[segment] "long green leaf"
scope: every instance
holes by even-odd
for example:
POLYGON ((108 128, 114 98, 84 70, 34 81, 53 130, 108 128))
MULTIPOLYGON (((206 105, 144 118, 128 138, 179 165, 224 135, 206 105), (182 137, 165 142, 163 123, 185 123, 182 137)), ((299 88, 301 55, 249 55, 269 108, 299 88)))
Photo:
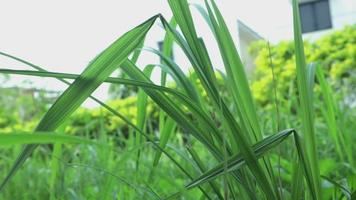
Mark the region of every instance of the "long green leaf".
POLYGON ((339 128, 337 121, 337 112, 336 108, 337 104, 336 104, 332 94, 332 90, 330 86, 327 82, 325 78, 325 76, 320 64, 318 62, 317 66, 316 73, 318 81, 320 85, 323 98, 323 101, 326 107, 326 109, 322 109, 323 116, 325 117, 331 138, 332 138, 336 148, 336 150, 341 160, 344 160, 344 151, 346 148, 346 154, 348 159, 352 167, 353 159, 352 154, 349 147, 345 144, 345 141, 342 132, 342 128, 339 128))
MULTIPOLYGON (((310 86, 308 86, 307 69, 305 56, 304 51, 303 39, 302 39, 300 19, 299 12, 299 6, 297 0, 293 0, 293 14, 294 34, 294 38, 296 58, 297 83, 298 87, 299 101, 300 106, 299 106, 304 138, 304 146, 306 150, 307 158, 307 162, 311 169, 311 174, 313 181, 313 188, 317 191, 313 192, 318 195, 312 198, 322 199, 322 195, 320 181, 320 176, 317 151, 316 145, 313 115, 313 104, 311 95, 312 91, 310 86)), ((309 85, 311 84, 309 81, 309 85)))
MULTIPOLYGON (((191 179, 193 179, 189 172, 172 157, 168 152, 161 148, 159 144, 152 140, 151 137, 143 132, 127 118, 109 106, 93 96, 90 95, 89 98, 90 98, 106 109, 111 113, 117 117, 121 119, 136 131, 142 135, 156 147, 160 151, 164 153, 185 175, 191 179)), ((70 83, 62 78, 75 79, 78 75, 69 74, 55 73, 48 72, 39 66, 12 55, 2 52, 0 52, 1 55, 5 56, 20 62, 29 66, 35 69, 39 70, 39 72, 28 71, 27 70, 28 74, 22 69, 20 74, 27 75, 32 75, 53 77, 70 86, 70 83)), ((188 102, 190 101, 183 96, 185 95, 181 95, 176 91, 161 86, 157 86, 153 84, 147 84, 146 82, 142 82, 115 78, 107 78, 113 83, 127 84, 131 83, 133 85, 155 89, 159 88, 161 90, 175 94, 183 100, 183 102, 188 102)), ((209 197, 203 188, 199 187, 203 194, 209 199, 209 197)), ((193 106, 192 108, 196 110, 201 114, 200 110, 193 106)), ((16 73, 17 70, 9 70, 11 71, 16 73)), ((209 125, 212 123, 206 123, 209 125)), ((8 69, 4 71, 9 71, 8 69)), ((186 105, 190 105, 189 103, 186 105)))
POLYGON ((96 144, 96 143, 90 140, 89 140, 74 136, 60 135, 53 132, 41 132, 36 132, 31 133, 25 132, 18 132, 4 133, 0 133, 0 145, 3 146, 13 145, 26 144, 53 144, 74 143, 92 144, 96 144))
MULTIPOLYGON (((237 123, 234 118, 234 116, 228 109, 225 103, 220 97, 214 77, 211 72, 212 67, 201 39, 200 41, 198 38, 194 26, 192 16, 190 12, 188 4, 186 0, 179 1, 169 0, 168 1, 174 16, 187 42, 184 41, 181 36, 166 23, 162 20, 165 27, 174 35, 177 42, 183 49, 190 61, 209 97, 212 101, 219 114, 222 118, 224 123, 226 123, 227 130, 235 139, 230 141, 238 144, 239 149, 244 157, 247 161, 249 167, 265 194, 270 199, 275 199, 274 191, 273 191, 267 178, 264 172, 252 150, 247 137, 245 136, 246 132, 237 123)), ((242 126, 246 126, 243 122, 242 126)))
MULTIPOLYGON (((259 158, 263 157, 266 153, 275 147, 286 139, 293 134, 294 138, 295 146, 303 169, 304 175, 308 184, 308 185, 312 186, 312 181, 310 174, 310 170, 308 167, 307 163, 299 137, 297 133, 294 129, 288 129, 268 137, 257 143, 253 145, 253 149, 257 157, 259 158)), ((213 168, 202 175, 190 183, 186 185, 186 189, 190 189, 200 185, 208 181, 212 180, 225 173, 225 162, 221 162, 213 168)), ((246 161, 241 154, 236 154, 228 159, 227 164, 227 172, 231 172, 242 167, 246 164, 246 161)))
MULTIPOLYGON (((48 111, 37 126, 36 131, 53 131, 70 116, 107 77, 116 69, 140 43, 144 38, 146 34, 151 27, 158 16, 154 16, 142 24, 133 29, 122 36, 111 45, 92 61, 84 71, 57 100, 48 111)), ((8 174, 0 186, 0 190, 2 190, 6 184, 31 154, 38 145, 27 145, 18 158, 8 174)))
MULTIPOLYGON (((141 131, 145 131, 145 126, 147 119, 147 107, 148 97, 141 88, 138 92, 137 95, 137 126, 141 131)), ((150 77, 152 72, 154 68, 154 65, 147 65, 143 71, 146 76, 150 77)), ((137 133, 136 135, 135 133, 136 139, 136 144, 142 145, 142 135, 137 133)), ((141 152, 140 149, 139 149, 137 153, 137 157, 136 166, 137 170, 139 167, 139 161, 141 152)))
MULTIPOLYGON (((280 143, 290 135, 295 132, 293 129, 287 129, 277 134, 270 136, 255 144, 253 147, 254 152, 258 158, 263 156, 264 155, 271 149, 276 146, 280 143)), ((202 175, 186 186, 188 189, 199 185, 205 182, 215 178, 218 176, 223 174, 224 172, 225 163, 223 162, 216 166, 212 169, 202 175)), ((230 172, 239 168, 240 168, 247 163, 240 153, 232 157, 227 160, 227 172, 230 172)))

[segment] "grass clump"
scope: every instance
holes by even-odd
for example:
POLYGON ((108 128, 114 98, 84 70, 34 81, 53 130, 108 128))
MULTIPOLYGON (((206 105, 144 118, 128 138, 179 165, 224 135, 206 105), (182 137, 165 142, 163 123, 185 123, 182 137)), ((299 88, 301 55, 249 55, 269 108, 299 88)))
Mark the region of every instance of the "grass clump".
MULTIPOLYGON (((22 195, 29 199, 41 198, 60 199, 139 199, 321 199, 352 198, 355 181, 352 148, 339 130, 349 131, 348 121, 338 119, 340 113, 335 101, 331 96, 331 87, 326 83, 322 68, 318 65, 307 65, 300 28, 297 1, 293 0, 295 62, 297 84, 292 86, 297 95, 293 93, 287 106, 278 104, 278 96, 274 95, 275 111, 260 116, 262 107, 255 103, 245 71, 232 37, 214 0, 205 1, 205 8, 199 8, 210 27, 219 48, 225 71, 218 76, 214 69, 209 52, 203 40, 197 34, 188 1, 167 0, 174 16, 170 23, 161 15, 156 15, 123 35, 95 58, 80 75, 46 71, 45 69, 16 57, 3 53, 1 55, 14 59, 31 67, 36 70, 18 70, 0 69, 2 73, 56 78, 69 85, 45 113, 31 135, 23 133, 14 133, 2 136, 3 141, 9 141, 1 144, 26 144, 24 148, 7 149, 4 154, 8 160, 18 155, 12 166, 10 161, 2 164, 6 172, 0 187, 2 197, 11 197, 16 182, 22 177, 30 180, 26 187, 41 190, 36 193, 15 194, 15 199, 22 195), (92 91, 105 82, 138 88, 135 106, 128 114, 92 96, 92 91), (155 22, 160 20, 166 33, 162 52, 149 49, 162 59, 160 64, 138 67, 136 62, 146 35, 155 22), (102 105, 105 112, 96 113, 97 121, 87 120, 85 126, 94 123, 95 128, 89 131, 96 134, 78 133, 76 137, 64 134, 70 125, 70 117, 88 97, 102 105), (322 154, 318 140, 320 124, 327 127, 339 155, 328 158, 322 154), (187 76, 170 57, 175 42, 183 50, 194 71, 193 76, 187 76), (324 112, 326 123, 320 123, 314 118, 316 106, 325 106, 321 102, 315 103, 314 86, 317 80, 320 85, 327 108, 324 112), (122 130, 108 130, 106 123, 115 121, 113 117, 125 125, 126 138, 119 138, 122 130), (156 66, 161 68, 161 85, 155 85, 149 77, 156 66), (156 122, 152 124, 149 106, 153 103, 159 111, 156 122), (117 68, 125 77, 109 77, 117 68), (340 159, 343 166, 337 166, 329 160, 340 159), (34 167, 44 175, 33 176, 34 169, 29 167, 34 167), (172 77, 175 87, 169 87, 168 77, 172 77), (297 107, 296 113, 290 113, 290 107, 297 107), (341 151, 341 147, 347 147, 346 155, 341 151), (124 145, 118 145, 118 140, 123 141, 124 145), (332 173, 332 169, 338 169, 337 173, 332 173)), ((25 186, 18 189, 26 192, 25 186)))

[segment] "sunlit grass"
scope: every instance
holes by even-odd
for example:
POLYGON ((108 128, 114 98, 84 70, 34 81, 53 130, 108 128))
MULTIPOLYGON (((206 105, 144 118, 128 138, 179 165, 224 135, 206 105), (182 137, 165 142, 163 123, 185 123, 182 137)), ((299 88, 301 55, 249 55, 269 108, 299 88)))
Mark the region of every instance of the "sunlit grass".
MULTIPOLYGON (((11 182, 17 182, 16 173, 25 176, 21 171, 22 166, 27 167, 25 161, 36 162, 29 157, 39 157, 34 150, 41 144, 54 144, 50 163, 39 161, 44 165, 49 165, 50 175, 47 180, 49 199, 73 198, 130 199, 144 198, 151 199, 177 198, 182 199, 321 199, 332 197, 351 198, 351 189, 338 182, 322 176, 319 155, 319 147, 316 137, 318 129, 315 125, 314 118, 315 106, 313 92, 316 77, 321 86, 326 103, 324 116, 339 158, 353 169, 353 156, 351 143, 346 140, 337 121, 338 112, 330 87, 325 80, 321 66, 307 65, 304 54, 303 40, 301 34, 297 1, 293 0, 294 37, 296 57, 297 96, 292 96, 289 102, 298 108, 297 116, 289 119, 298 120, 299 124, 292 121, 286 123, 293 125, 279 132, 268 133, 261 122, 265 117, 259 115, 259 107, 255 105, 244 67, 225 21, 214 0, 205 1, 205 8, 199 7, 199 11, 204 15, 219 48, 221 55, 209 55, 209 50, 205 47, 204 40, 197 35, 188 1, 168 0, 174 18, 169 22, 161 15, 154 16, 125 34, 97 56, 80 75, 57 72, 48 72, 43 68, 16 57, 4 53, 0 55, 16 60, 33 68, 33 70, 20 70, 0 69, 0 73, 55 78, 69 85, 45 114, 32 135, 15 133, 0 136, 0 145, 26 144, 11 168, 8 164, 0 189, 4 196, 10 197, 6 189, 14 187, 11 182), (125 122, 129 127, 129 137, 124 148, 116 149, 115 136, 109 136, 102 128, 95 140, 74 136, 58 135, 57 131, 64 132, 69 118, 87 98, 93 99, 112 114, 125 122), (137 95, 137 110, 135 123, 118 111, 91 95, 104 82, 139 87, 137 95), (151 49, 162 61, 159 65, 136 66, 146 34, 156 21, 161 21, 166 32, 162 52, 151 49), (170 58, 173 44, 177 44, 183 50, 195 73, 196 80, 182 72, 179 65, 170 58), (152 100, 159 108, 158 131, 147 132, 147 104, 152 100), (213 56, 223 59, 225 71, 222 80, 218 79, 211 60, 213 56), (155 66, 162 69, 160 86, 151 81, 150 76, 155 66), (336 188, 333 195, 321 184, 325 179, 336 188), (127 78, 109 77, 117 69, 121 70, 127 78), (223 95, 218 81, 223 81, 224 88, 228 91, 229 97, 223 95), (79 143, 80 154, 77 158, 75 151, 71 143, 79 143), (95 165, 75 164, 79 157, 95 165), (171 77, 177 87, 168 87, 167 77, 171 77), (66 165, 77 166, 78 174, 73 173, 66 165), (100 186, 94 187, 92 181, 85 182, 86 178, 97 181, 100 186), (80 188, 66 188, 76 186, 64 179, 68 179, 78 184, 80 188), (204 95, 197 87, 196 81, 202 85, 204 95), (290 172, 281 174, 283 164, 290 172), (62 190, 67 190, 65 195, 61 196, 62 190), (72 159, 65 162, 66 156, 72 159), (280 159, 276 163, 276 155, 280 159), (64 171, 69 173, 62 176, 64 171)), ((280 124, 279 120, 271 118, 268 123, 280 124)))

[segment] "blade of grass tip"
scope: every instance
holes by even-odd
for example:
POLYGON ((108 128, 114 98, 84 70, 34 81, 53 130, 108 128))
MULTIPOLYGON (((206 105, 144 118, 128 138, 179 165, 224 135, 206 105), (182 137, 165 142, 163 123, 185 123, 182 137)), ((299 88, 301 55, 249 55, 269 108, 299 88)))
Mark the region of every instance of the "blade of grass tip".
MULTIPOLYGON (((90 95, 128 56, 137 46, 139 44, 153 24, 158 15, 157 15, 123 35, 105 50, 96 58, 94 59, 84 71, 55 102, 42 119, 37 126, 36 131, 50 131, 54 130, 64 122, 90 95)), ((15 163, 6 177, 3 181, 0 187, 0 192, 6 184, 23 164, 24 162, 31 154, 38 145, 27 145, 19 156, 15 163)))
MULTIPOLYGON (((178 168, 180 170, 188 177, 192 180, 193 178, 185 168, 176 161, 168 152, 163 149, 154 141, 146 134, 140 131, 140 129, 136 127, 133 123, 114 109, 109 106, 98 99, 91 95, 89 97, 107 110, 115 116, 121 119, 136 131, 142 135, 158 149, 164 153, 178 168)), ((1 55, 5 56, 25 64, 36 69, 40 72, 30 72, 30 74, 36 75, 36 73, 42 74, 39 76, 47 76, 56 78, 60 81, 70 86, 70 83, 62 78, 75 79, 79 76, 77 75, 70 74, 52 73, 48 72, 44 69, 40 67, 29 62, 14 56, 1 52, 0 53, 1 55)), ((108 82, 112 83, 129 84, 136 86, 146 87, 153 89, 158 89, 175 94, 185 102, 189 102, 189 100, 186 100, 183 95, 179 95, 176 91, 171 90, 170 88, 166 88, 161 86, 157 86, 153 84, 148 84, 145 82, 141 82, 130 80, 121 79, 115 78, 109 78, 108 82)), ((209 199, 210 198, 203 188, 199 187, 202 193, 209 199)), ((7 71, 17 71, 19 70, 4 70, 7 71)), ((191 102, 193 104, 187 104, 187 106, 195 104, 191 102)), ((193 105, 192 110, 196 109, 193 105)), ((197 109, 198 113, 203 114, 197 109)), ((19 74, 27 74, 26 72, 19 74)), ((213 123, 208 123, 206 124, 210 125, 213 123)), ((25 70, 20 70, 21 72, 25 70)))
POLYGON ((304 145, 306 152, 307 162, 311 169, 311 174, 315 191, 315 194, 317 194, 317 199, 322 199, 321 185, 320 180, 320 175, 316 143, 315 139, 315 135, 313 115, 313 109, 312 96, 311 98, 312 91, 309 85, 308 89, 308 83, 307 72, 303 41, 301 32, 301 28, 299 12, 299 6, 297 0, 293 0, 293 14, 294 36, 296 62, 297 80, 300 109, 301 115, 302 127, 304 138, 304 145))
MULTIPOLYGON (((148 97, 146 93, 140 88, 137 95, 137 127, 142 131, 144 131, 147 118, 147 107, 148 97)), ((154 65, 147 65, 143 71, 143 73, 148 77, 150 77, 152 72, 154 68, 154 65)), ((142 135, 137 133, 136 135, 135 133, 136 140, 136 144, 141 145, 142 143, 142 135)), ((140 148, 137 153, 136 168, 137 171, 139 168, 139 162, 141 151, 140 148)))

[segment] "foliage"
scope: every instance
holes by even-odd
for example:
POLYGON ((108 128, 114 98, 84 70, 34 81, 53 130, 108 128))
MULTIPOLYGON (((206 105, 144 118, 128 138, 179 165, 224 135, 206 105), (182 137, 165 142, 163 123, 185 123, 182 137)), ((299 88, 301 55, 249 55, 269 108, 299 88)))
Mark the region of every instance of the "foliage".
MULTIPOLYGON (((305 60, 311 56, 308 49, 313 44, 306 44, 306 58, 301 36, 297 0, 293 0, 294 42, 295 52, 282 54, 288 61, 289 66, 296 65, 296 70, 286 74, 283 81, 289 82, 288 92, 282 104, 278 104, 271 91, 265 102, 276 102, 273 111, 260 104, 256 106, 244 68, 228 28, 214 0, 205 0, 205 7, 197 7, 210 27, 225 67, 225 73, 216 74, 210 56, 203 39, 198 36, 191 11, 187 0, 167 0, 174 17, 169 23, 162 15, 156 15, 124 34, 95 58, 81 74, 67 74, 59 72, 48 72, 44 68, 5 53, 0 54, 32 67, 35 71, 0 69, 0 73, 56 78, 69 86, 45 112, 33 130, 34 137, 14 131, 10 134, 0 137, 9 148, 1 148, 0 169, 4 170, 0 193, 3 199, 197 199, 278 199, 351 199, 355 194, 355 165, 353 160, 355 148, 352 142, 355 137, 355 114, 332 97, 332 87, 324 79, 324 70, 317 65, 307 66, 305 60), (160 21, 166 33, 162 53, 153 51, 161 58, 161 85, 155 85, 149 77, 155 65, 148 64, 142 67, 136 66, 137 51, 143 43, 146 35, 156 20, 160 21), (119 85, 123 85, 139 89, 135 98, 128 89, 127 98, 106 103, 92 96, 92 92, 104 82, 119 85), (173 43, 177 43, 189 60, 194 72, 191 76, 184 74, 178 64, 166 57, 170 55, 173 43), (90 110, 79 108, 88 97, 103 107, 90 110), (315 78, 320 84, 320 95, 314 95, 315 78), (108 77, 119 68, 124 77, 108 77), (313 117, 316 110, 320 110, 324 117, 313 117), (166 75, 174 79, 174 84, 166 83, 166 75), (23 148, 6 143, 27 145, 23 148), (78 136, 65 136, 69 131, 78 136), (118 141, 124 141, 124 145, 118 145, 118 141), (344 152, 339 150, 342 145, 344 152)), ((272 90, 286 92, 279 86, 285 82, 271 86, 272 90)), ((285 65, 281 59, 279 65, 285 65)), ((285 72, 280 68, 279 73, 285 72)))
MULTIPOLYGON (((336 89, 336 93, 343 97, 347 97, 349 102, 356 101, 356 99, 353 91, 356 86, 356 25, 346 27, 341 30, 333 32, 314 41, 304 41, 305 51, 305 55, 308 63, 313 62, 320 62, 321 66, 326 71, 328 81, 332 88, 336 89)), ((272 65, 274 70, 276 89, 279 99, 288 101, 291 85, 296 83, 295 53, 294 46, 292 41, 284 41, 274 45, 268 45, 264 40, 251 45, 251 53, 256 55, 255 63, 256 67, 254 74, 254 80, 252 84, 252 90, 255 98, 258 103, 264 106, 271 107, 274 97, 273 90, 273 82, 272 65)))
POLYGON ((0 101, 0 131, 8 132, 20 130, 23 131, 29 131, 33 129, 38 121, 41 115, 47 110, 49 105, 52 101, 48 96, 48 93, 31 88, 30 89, 18 88, 0 88, 0 94, 1 92, 0 101))
MULTIPOLYGON (((108 134, 113 134, 113 135, 118 133, 123 134, 126 138, 130 134, 128 133, 129 127, 122 119, 118 118, 107 110, 100 108, 86 109, 88 108, 79 108, 73 115, 69 121, 68 126, 66 130, 69 134, 84 135, 88 134, 91 135, 99 133, 101 129, 105 130, 108 134)), ((122 99, 112 100, 106 103, 111 107, 116 110, 123 115, 127 117, 132 123, 137 124, 137 96, 132 96, 122 99)), ((148 117, 150 120, 150 125, 147 127, 151 127, 157 128, 158 116, 157 108, 150 100, 146 108, 148 117)))

